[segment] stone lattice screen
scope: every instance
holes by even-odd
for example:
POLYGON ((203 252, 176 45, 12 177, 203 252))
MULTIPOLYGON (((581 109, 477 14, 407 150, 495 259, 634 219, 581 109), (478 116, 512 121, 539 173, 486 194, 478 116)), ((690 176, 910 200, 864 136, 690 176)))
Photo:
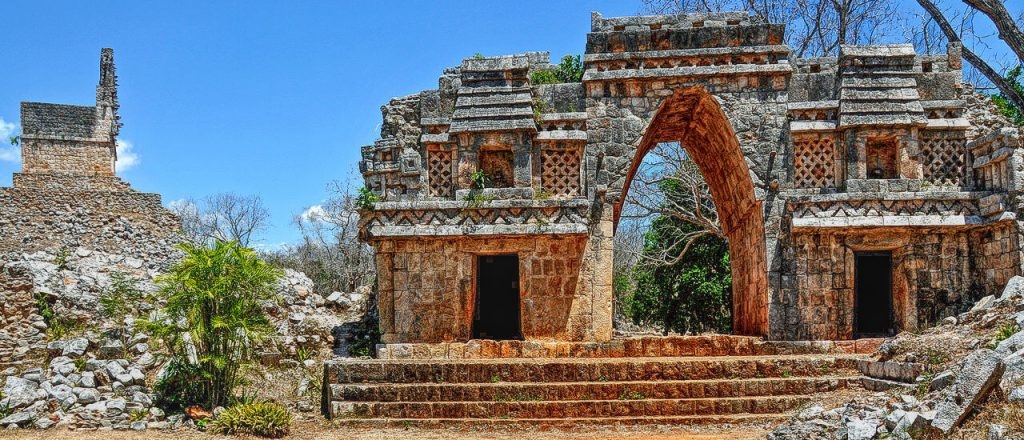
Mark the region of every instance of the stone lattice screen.
POLYGON ((941 133, 931 133, 924 131, 920 139, 921 151, 924 167, 924 177, 927 181, 939 185, 963 185, 966 174, 966 140, 964 132, 941 133))
POLYGON ((794 155, 795 159, 794 180, 796 188, 825 188, 834 187, 836 182, 835 175, 835 150, 834 139, 830 136, 805 136, 794 140, 794 155))
POLYGON ((580 173, 581 149, 577 147, 568 147, 564 148, 546 148, 542 150, 542 187, 553 196, 568 196, 572 197, 581 195, 580 173))
POLYGON ((428 175, 430 196, 437 197, 452 197, 454 184, 453 167, 453 152, 449 151, 428 151, 428 175))

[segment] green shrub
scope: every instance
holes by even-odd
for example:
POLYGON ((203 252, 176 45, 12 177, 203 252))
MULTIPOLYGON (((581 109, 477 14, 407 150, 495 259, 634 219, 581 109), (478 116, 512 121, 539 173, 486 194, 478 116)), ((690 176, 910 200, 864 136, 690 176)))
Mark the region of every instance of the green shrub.
POLYGON ((53 305, 48 295, 41 293, 35 296, 37 313, 43 318, 44 322, 47 326, 46 333, 49 341, 54 341, 64 339, 72 334, 82 330, 82 324, 70 317, 57 314, 53 309, 53 305))
POLYGON ((245 404, 239 404, 227 409, 209 424, 209 430, 214 433, 225 434, 248 434, 279 439, 288 433, 292 421, 292 417, 288 410, 282 405, 270 402, 254 402, 245 404))
POLYGON ((565 55, 559 64, 550 70, 537 70, 531 73, 530 77, 532 85, 581 82, 584 70, 580 55, 565 55))
POLYGON ((358 189, 358 194, 356 199, 355 206, 358 210, 373 211, 375 203, 381 200, 380 196, 379 196, 369 188, 364 187, 358 189))
POLYGON ((100 294, 98 300, 101 307, 102 314, 107 317, 122 317, 126 315, 136 313, 138 304, 144 297, 143 293, 138 287, 138 280, 120 272, 115 272, 111 277, 111 284, 110 288, 100 294))
POLYGON ((558 78, 554 70, 537 70, 532 72, 530 76, 531 82, 533 85, 550 84, 554 84, 559 83, 558 78))
POLYGON ((1001 327, 994 336, 989 345, 989 348, 994 349, 998 346, 999 343, 1009 338, 1017 333, 1018 329, 1015 323, 1011 323, 1001 327))
POLYGON ((203 402, 204 394, 201 385, 203 378, 203 373, 198 365, 191 364, 184 360, 175 358, 170 360, 162 376, 158 378, 154 385, 156 396, 155 404, 167 411, 180 411, 189 406, 203 402))
POLYGON ((475 189, 481 190, 487 187, 487 185, 491 180, 483 170, 476 170, 470 174, 470 179, 475 189))
MULTIPOLYGON (((261 305, 266 301, 280 302, 273 286, 282 273, 258 257, 256 252, 237 243, 218 240, 209 246, 184 243, 179 246, 186 256, 166 274, 155 279, 166 306, 140 322, 140 326, 164 345, 171 356, 180 366, 188 364, 197 367, 200 374, 188 385, 178 384, 191 390, 198 386, 198 396, 176 396, 210 408, 228 404, 236 387, 243 383, 238 369, 254 360, 254 348, 275 332, 261 305)), ((188 377, 196 376, 191 368, 182 367, 182 371, 189 371, 188 377)))

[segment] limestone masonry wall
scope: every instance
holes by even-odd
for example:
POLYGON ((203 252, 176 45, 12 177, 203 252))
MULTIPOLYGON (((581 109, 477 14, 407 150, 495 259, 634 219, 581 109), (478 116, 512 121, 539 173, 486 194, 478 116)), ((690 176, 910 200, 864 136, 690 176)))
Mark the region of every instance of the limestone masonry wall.
POLYGON ((180 228, 179 220, 162 206, 160 195, 130 191, 44 191, 15 188, 0 188, 0 253, 15 252, 56 251, 81 247, 115 253, 131 253, 143 257, 153 252, 163 253, 162 249, 172 246, 179 241, 175 232, 180 228))
POLYGON ((0 367, 5 367, 19 362, 26 358, 30 351, 39 349, 45 345, 45 324, 37 313, 33 291, 33 281, 27 270, 0 260, 0 367))
MULTIPOLYGON (((998 291, 1012 275, 1022 274, 1020 211, 1024 213, 1024 146, 1019 132, 984 98, 962 82, 962 47, 953 42, 944 54, 918 55, 911 44, 843 45, 837 57, 791 60, 782 25, 767 23, 742 12, 606 18, 594 12, 582 62, 585 71, 579 83, 535 85, 531 73, 552 68, 547 52, 467 59, 442 73, 438 88, 394 100, 384 106, 381 139, 362 149, 361 168, 367 187, 383 199, 362 213, 361 234, 378 249, 394 240, 430 242, 442 234, 452 245, 538 234, 587 234, 587 240, 565 259, 580 262, 574 303, 590 303, 590 313, 572 313, 566 333, 561 333, 562 317, 551 318, 559 330, 533 333, 537 336, 602 341, 612 338, 611 309, 614 235, 633 174, 653 144, 678 141, 705 177, 730 246, 733 281, 733 326, 735 333, 781 339, 843 339, 855 337, 856 251, 891 251, 893 280, 879 295, 891 295, 894 308, 884 333, 917 329, 964 310, 978 296, 998 291), (557 223, 558 231, 544 231, 547 223, 557 223)), ((450 325, 452 315, 470 313, 469 305, 454 306, 434 297, 401 296, 391 306, 398 326, 416 324, 389 334, 388 342, 435 342, 467 339, 468 329, 450 325)), ((380 257, 377 270, 389 274, 400 261, 380 257)), ((461 279, 472 280, 471 264, 450 266, 466 272, 461 279)))
POLYGON ((22 173, 58 173, 114 176, 114 145, 110 142, 105 143, 57 140, 27 140, 22 144, 24 160, 22 166, 22 173))
POLYGON ((581 340, 587 331, 592 308, 587 298, 576 294, 581 264, 580 257, 586 239, 584 235, 570 236, 510 236, 498 238, 466 237, 451 238, 443 237, 385 240, 376 241, 381 328, 385 342, 415 342, 462 341, 470 339, 476 288, 475 268, 477 255, 515 254, 519 255, 521 326, 523 336, 530 340, 581 340))

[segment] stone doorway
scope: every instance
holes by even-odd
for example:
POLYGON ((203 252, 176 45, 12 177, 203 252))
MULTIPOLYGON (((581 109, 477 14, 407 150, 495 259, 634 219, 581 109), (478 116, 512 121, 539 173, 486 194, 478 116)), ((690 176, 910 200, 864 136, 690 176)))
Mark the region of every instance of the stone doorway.
POLYGON ((893 324, 892 253, 888 251, 855 252, 855 299, 854 334, 855 338, 868 337, 890 336, 894 333, 893 324))
POLYGON ((476 282, 477 286, 472 335, 473 339, 486 339, 499 340, 522 339, 520 315, 519 260, 518 255, 485 255, 477 257, 477 265, 476 282))

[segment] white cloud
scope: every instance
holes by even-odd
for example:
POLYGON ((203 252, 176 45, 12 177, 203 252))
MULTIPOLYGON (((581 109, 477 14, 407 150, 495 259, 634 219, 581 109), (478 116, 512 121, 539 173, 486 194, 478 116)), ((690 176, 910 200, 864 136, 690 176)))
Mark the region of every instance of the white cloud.
POLYGON ((17 125, 12 122, 7 122, 0 116, 0 161, 16 162, 20 163, 21 159, 21 154, 19 146, 10 145, 9 140, 11 137, 16 135, 19 131, 17 125))
POLYGON ((327 214, 322 205, 319 204, 311 206, 301 213, 300 216, 301 220, 308 222, 317 222, 322 221, 326 218, 327 214))
POLYGON ((120 172, 125 171, 139 164, 141 160, 138 154, 133 151, 133 145, 130 141, 124 140, 117 140, 117 159, 115 165, 115 171, 119 173, 120 172))

